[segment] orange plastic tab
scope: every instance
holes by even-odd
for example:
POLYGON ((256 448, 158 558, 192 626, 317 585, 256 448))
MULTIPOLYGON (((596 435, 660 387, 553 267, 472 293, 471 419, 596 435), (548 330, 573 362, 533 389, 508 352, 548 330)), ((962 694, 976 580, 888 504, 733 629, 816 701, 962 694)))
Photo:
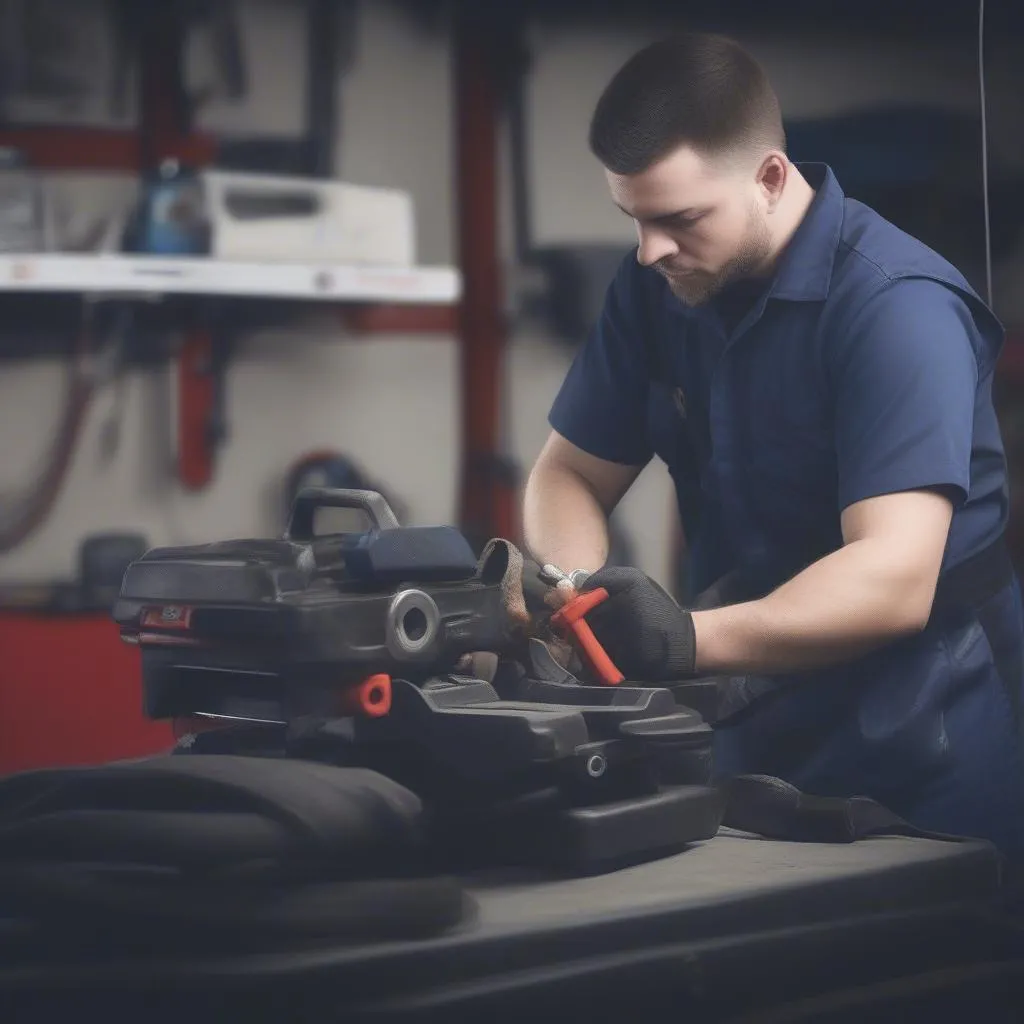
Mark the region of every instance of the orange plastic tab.
POLYGON ((382 717, 388 714, 391 708, 392 698, 391 680, 389 675, 381 673, 370 676, 360 684, 346 688, 341 695, 342 710, 348 714, 370 717, 382 717))
POLYGON ((616 685, 624 681, 624 676, 603 648, 585 619, 586 614, 609 597, 608 592, 601 587, 580 594, 568 602, 551 617, 552 626, 562 632, 565 637, 573 642, 579 654, 601 682, 607 685, 616 685))
POLYGON ((176 629, 185 630, 190 629, 193 608, 187 606, 171 605, 146 608, 143 612, 140 623, 141 627, 176 629))

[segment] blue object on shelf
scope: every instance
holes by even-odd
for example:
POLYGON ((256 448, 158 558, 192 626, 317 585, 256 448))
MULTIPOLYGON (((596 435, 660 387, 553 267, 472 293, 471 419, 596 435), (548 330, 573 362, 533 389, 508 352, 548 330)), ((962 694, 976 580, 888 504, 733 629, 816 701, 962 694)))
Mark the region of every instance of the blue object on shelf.
POLYGON ((190 169, 181 167, 176 161, 165 161, 158 170, 143 181, 143 192, 134 228, 128 241, 128 248, 133 251, 157 255, 199 255, 209 252, 209 229, 205 211, 202 184, 198 174, 190 169))

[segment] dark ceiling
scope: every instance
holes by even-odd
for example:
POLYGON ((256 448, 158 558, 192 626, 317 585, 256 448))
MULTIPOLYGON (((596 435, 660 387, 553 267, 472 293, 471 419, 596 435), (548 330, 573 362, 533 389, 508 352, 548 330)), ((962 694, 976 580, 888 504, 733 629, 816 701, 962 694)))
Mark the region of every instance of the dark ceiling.
MULTIPOLYGON (((942 36, 969 37, 977 31, 979 12, 978 0, 801 0, 664 0, 490 0, 403 0, 408 13, 428 24, 460 4, 480 15, 505 20, 517 14, 534 24, 567 25, 603 25, 649 23, 722 31, 841 32, 861 35, 918 38, 942 36)), ((1007 35, 1024 36, 1024 4, 1014 0, 987 0, 985 9, 986 37, 991 41, 1006 40, 1007 35)))

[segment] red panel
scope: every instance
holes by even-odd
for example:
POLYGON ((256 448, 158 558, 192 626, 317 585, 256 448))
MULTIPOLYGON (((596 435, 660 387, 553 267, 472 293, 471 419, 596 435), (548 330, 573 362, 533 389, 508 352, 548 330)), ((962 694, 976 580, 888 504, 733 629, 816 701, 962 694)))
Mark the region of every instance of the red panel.
POLYGON ((43 767, 103 763, 116 759, 150 755, 168 750, 174 741, 171 723, 147 721, 142 712, 139 651, 121 641, 116 624, 105 615, 47 617, 7 613, 0 614, 0 773, 43 767))
POLYGON ((216 397, 214 377, 212 371, 212 344, 208 333, 196 331, 185 337, 179 358, 178 373, 178 473, 180 481, 189 489, 200 489, 209 483, 213 475, 214 446, 209 430, 216 397))
MULTIPOLYGON (((144 168, 142 140, 137 132, 87 128, 26 127, 0 129, 0 146, 15 148, 26 154, 29 163, 35 168, 55 170, 65 169, 76 170, 141 172, 144 168)), ((213 162, 216 152, 216 141, 209 136, 194 133, 188 137, 165 140, 157 147, 156 160, 173 157, 188 166, 206 166, 213 162)))

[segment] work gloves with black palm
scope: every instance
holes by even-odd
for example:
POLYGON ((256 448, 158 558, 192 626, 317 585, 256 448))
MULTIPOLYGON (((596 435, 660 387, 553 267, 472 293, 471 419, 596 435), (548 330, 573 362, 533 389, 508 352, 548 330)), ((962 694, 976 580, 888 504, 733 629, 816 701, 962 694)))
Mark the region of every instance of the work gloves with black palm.
MULTIPOLYGON (((663 589, 639 569, 606 565, 580 585, 581 594, 601 587, 609 596, 586 613, 585 619, 600 645, 627 680, 642 682, 668 682, 695 677, 695 640, 692 616, 663 589)), ((578 670, 581 666, 569 641, 551 629, 551 616, 570 594, 556 591, 541 568, 506 540, 494 539, 486 546, 480 564, 499 567, 505 607, 516 634, 543 640, 559 663, 578 670)))
POLYGON ((695 635, 692 614, 678 604, 665 590, 637 568, 608 566, 592 574, 582 586, 581 594, 600 588, 607 591, 608 597, 586 614, 586 620, 599 643, 627 680, 645 682, 666 682, 693 678, 695 674, 695 635))

